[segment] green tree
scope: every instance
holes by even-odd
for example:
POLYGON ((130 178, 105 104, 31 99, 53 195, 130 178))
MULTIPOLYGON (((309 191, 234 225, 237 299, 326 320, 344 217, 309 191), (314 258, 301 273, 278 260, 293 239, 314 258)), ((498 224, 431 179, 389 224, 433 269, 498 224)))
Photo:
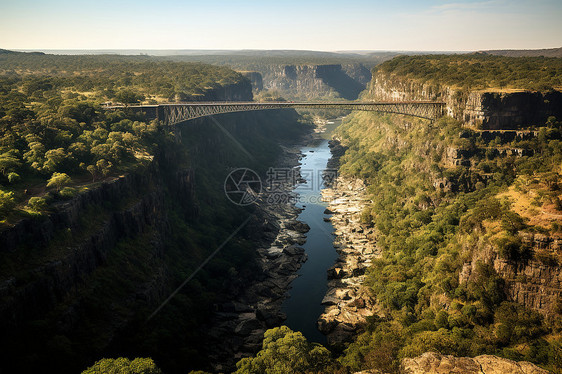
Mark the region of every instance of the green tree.
POLYGON ((36 196, 30 198, 27 204, 31 209, 37 212, 40 212, 46 209, 47 205, 47 203, 45 199, 41 197, 36 197, 36 196))
POLYGON ((97 170, 101 172, 104 175, 102 176, 107 176, 109 173, 111 169, 112 165, 112 163, 104 159, 100 159, 102 160, 97 161, 96 166, 97 170))
POLYGON ((244 358, 237 363, 237 374, 261 373, 265 374, 308 373, 326 373, 335 370, 335 365, 330 356, 330 352, 324 346, 314 343, 309 343, 303 335, 299 332, 294 332, 286 326, 282 326, 277 328, 271 329, 265 332, 261 350, 254 358, 244 358))
POLYGON ((132 361, 126 358, 118 358, 116 359, 102 359, 98 361, 92 366, 83 371, 82 374, 162 374, 161 370, 159 369, 151 358, 136 358, 132 361))
POLYGON ((55 172, 49 180, 47 184, 47 188, 48 187, 56 186, 57 190, 60 191, 61 187, 70 183, 71 182, 71 178, 65 173, 61 173, 55 172))
POLYGON ((12 152, 6 152, 2 154, 0 154, 0 172, 5 176, 8 172, 13 170, 17 168, 21 165, 21 163, 18 158, 13 155, 12 152))
POLYGON ((20 175, 14 172, 10 172, 7 176, 9 182, 11 183, 15 183, 21 179, 20 175))
POLYGON ((117 93, 115 97, 119 102, 126 104, 133 103, 137 103, 144 100, 145 96, 139 93, 135 92, 131 90, 122 90, 117 93))
POLYGON ((96 166, 97 165, 88 165, 86 168, 88 172, 92 175, 92 182, 95 182, 96 177, 98 170, 96 166))
POLYGON ((46 160, 43 166, 44 170, 53 172, 66 160, 68 156, 63 148, 58 148, 56 149, 52 149, 46 152, 45 155, 46 160))
POLYGON ((3 217, 5 215, 12 210, 15 206, 14 196, 13 192, 7 192, 0 190, 0 213, 3 217))

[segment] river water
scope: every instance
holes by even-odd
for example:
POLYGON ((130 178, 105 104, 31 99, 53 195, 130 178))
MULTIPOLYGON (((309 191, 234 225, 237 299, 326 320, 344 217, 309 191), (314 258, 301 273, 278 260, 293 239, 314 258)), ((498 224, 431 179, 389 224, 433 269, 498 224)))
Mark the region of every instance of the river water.
POLYGON ((292 288, 289 292, 290 296, 283 304, 283 311, 288 316, 285 324, 293 330, 302 332, 309 341, 325 344, 327 339, 317 328, 317 320, 325 309, 321 302, 327 291, 327 269, 333 265, 337 257, 337 253, 333 245, 334 236, 332 224, 323 220, 327 216, 323 214, 328 204, 321 201, 322 173, 327 168, 327 163, 331 155, 328 145, 328 141, 331 131, 340 124, 342 120, 331 120, 332 124, 328 124, 322 139, 318 139, 314 144, 304 147, 301 151, 304 156, 302 160, 301 173, 306 182, 297 186, 294 191, 299 194, 299 201, 296 205, 304 209, 297 218, 310 226, 310 230, 307 234, 307 241, 303 246, 309 258, 298 272, 299 277, 292 282, 292 288))

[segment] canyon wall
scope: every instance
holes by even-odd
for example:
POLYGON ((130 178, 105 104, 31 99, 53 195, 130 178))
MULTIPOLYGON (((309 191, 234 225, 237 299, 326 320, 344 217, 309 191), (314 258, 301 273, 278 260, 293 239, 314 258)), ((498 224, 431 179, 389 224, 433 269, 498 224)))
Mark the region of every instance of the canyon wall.
POLYGON ((503 92, 469 91, 412 80, 405 77, 401 77, 390 74, 377 72, 374 76, 369 88, 369 97, 375 100, 387 101, 410 100, 429 100, 442 101, 446 103, 446 114, 468 124, 480 127, 484 129, 513 129, 544 124, 549 116, 562 117, 562 93, 557 91, 545 92, 546 93, 525 91, 517 92, 503 92))
MULTIPOLYGON (((457 90, 453 88, 420 82, 399 76, 377 72, 373 77, 367 96, 373 100, 437 100, 446 102, 446 114, 470 125, 474 125, 487 130, 476 133, 486 144, 493 139, 500 139, 502 144, 493 152, 485 148, 464 149, 447 146, 442 161, 444 167, 451 169, 463 167, 469 170, 485 157, 524 157, 533 155, 533 150, 514 148, 509 148, 509 143, 514 140, 528 140, 538 135, 536 131, 516 131, 520 128, 544 124, 550 115, 562 119, 562 93, 557 91, 545 92, 522 92, 504 93, 457 90), (483 154, 488 151, 488 156, 483 154)), ((505 280, 505 292, 509 299, 547 315, 562 313, 562 269, 556 259, 562 254, 562 248, 559 237, 539 234, 521 234, 522 240, 532 254, 533 259, 508 260, 500 258, 494 248, 477 248, 471 260, 464 265, 459 277, 460 283, 467 283, 478 262, 491 263, 495 270, 505 280)), ((474 185, 460 185, 459 181, 449 178, 437 178, 432 182, 435 188, 444 192, 469 191, 474 190, 474 185)), ((477 180, 485 184, 487 176, 478 174, 477 180)))
POLYGON ((263 85, 263 78, 261 73, 256 71, 239 71, 242 75, 246 77, 251 83, 253 91, 258 92, 262 90, 263 90, 264 86, 263 85))
MULTIPOLYGON (((280 152, 279 142, 297 140, 304 130, 295 111, 226 114, 215 118, 240 143, 236 144, 210 119, 203 118, 179 125, 173 136, 160 146, 150 166, 131 173, 106 179, 88 187, 71 199, 58 201, 43 216, 24 219, 0 232, 0 348, 9 359, 0 364, 0 372, 30 372, 48 363, 62 372, 77 372, 101 357, 132 354, 141 356, 149 349, 148 355, 159 358, 171 372, 193 365, 208 365, 203 339, 210 329, 202 326, 212 313, 216 299, 226 303, 233 288, 245 289, 247 281, 262 275, 255 272, 255 236, 262 233, 259 222, 254 222, 252 232, 242 231, 239 239, 225 246, 215 262, 211 261, 198 278, 160 312, 164 316, 147 323, 146 318, 224 238, 230 234, 249 211, 228 201, 223 189, 225 178, 231 168, 246 166, 257 170, 268 168, 280 152), (255 157, 250 160, 239 148, 240 144, 255 157), (147 338, 156 343, 148 348, 143 345, 147 338)), ((248 91, 244 89, 229 97, 232 101, 248 97, 248 91)))
MULTIPOLYGON (((370 71, 363 64, 347 64, 311 65, 307 64, 301 65, 273 65, 264 65, 257 69, 262 76, 262 87, 266 90, 277 90, 284 97, 288 99, 343 98, 354 101, 365 88, 371 77, 370 71)), ((259 79, 252 79, 257 85, 255 89, 259 87, 259 79)))

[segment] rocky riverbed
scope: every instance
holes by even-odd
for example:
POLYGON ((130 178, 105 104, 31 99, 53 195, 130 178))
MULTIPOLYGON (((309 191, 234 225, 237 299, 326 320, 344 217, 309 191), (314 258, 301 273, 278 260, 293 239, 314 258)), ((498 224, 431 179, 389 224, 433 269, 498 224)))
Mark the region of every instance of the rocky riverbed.
MULTIPOLYGON (((322 302, 326 307, 325 311, 318 320, 318 327, 327 337, 329 345, 339 345, 344 342, 350 341, 362 330, 367 318, 377 312, 378 308, 368 290, 363 284, 366 270, 371 264, 372 259, 380 255, 376 245, 375 229, 361 223, 361 212, 368 202, 364 183, 360 180, 349 180, 340 176, 332 186, 322 191, 323 199, 330 204, 325 213, 328 214, 334 228, 336 237, 334 244, 339 255, 338 259, 334 266, 328 270, 328 291, 322 302)), ((331 144, 334 158, 338 158, 339 146, 336 142, 331 144)), ((332 160, 331 165, 337 164, 337 160, 332 160)))
MULTIPOLYGON (((297 276, 297 271, 307 259, 304 249, 300 245, 304 244, 309 227, 304 223, 296 220, 301 210, 295 206, 296 196, 292 191, 295 184, 287 181, 280 186, 282 190, 277 190, 274 197, 266 192, 257 200, 258 207, 253 218, 245 229, 257 246, 257 271, 249 278, 232 287, 230 301, 216 305, 216 312, 208 326, 208 341, 204 343, 210 347, 209 361, 213 364, 214 371, 229 371, 240 358, 254 355, 261 347, 264 332, 269 328, 281 325, 286 317, 281 311, 281 307, 288 294, 291 283, 297 276)), ((284 147, 283 155, 275 166, 279 168, 293 169, 297 176, 290 181, 300 181, 299 167, 302 156, 300 150, 303 144, 297 144, 289 147, 284 147)), ((307 138, 302 141, 306 143, 312 139, 307 138)))

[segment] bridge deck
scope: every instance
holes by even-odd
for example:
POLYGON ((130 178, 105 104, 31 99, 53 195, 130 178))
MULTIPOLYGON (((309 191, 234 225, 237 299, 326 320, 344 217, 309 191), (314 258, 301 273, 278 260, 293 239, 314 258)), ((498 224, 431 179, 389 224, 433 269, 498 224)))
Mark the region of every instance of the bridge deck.
POLYGON ((159 119, 168 125, 172 125, 189 120, 206 116, 225 113, 292 108, 297 109, 338 109, 380 112, 402 114, 433 120, 439 117, 443 114, 444 103, 432 101, 389 101, 385 102, 194 102, 172 103, 149 105, 127 105, 105 106, 106 109, 112 110, 128 108, 137 111, 143 111, 150 117, 159 119))

